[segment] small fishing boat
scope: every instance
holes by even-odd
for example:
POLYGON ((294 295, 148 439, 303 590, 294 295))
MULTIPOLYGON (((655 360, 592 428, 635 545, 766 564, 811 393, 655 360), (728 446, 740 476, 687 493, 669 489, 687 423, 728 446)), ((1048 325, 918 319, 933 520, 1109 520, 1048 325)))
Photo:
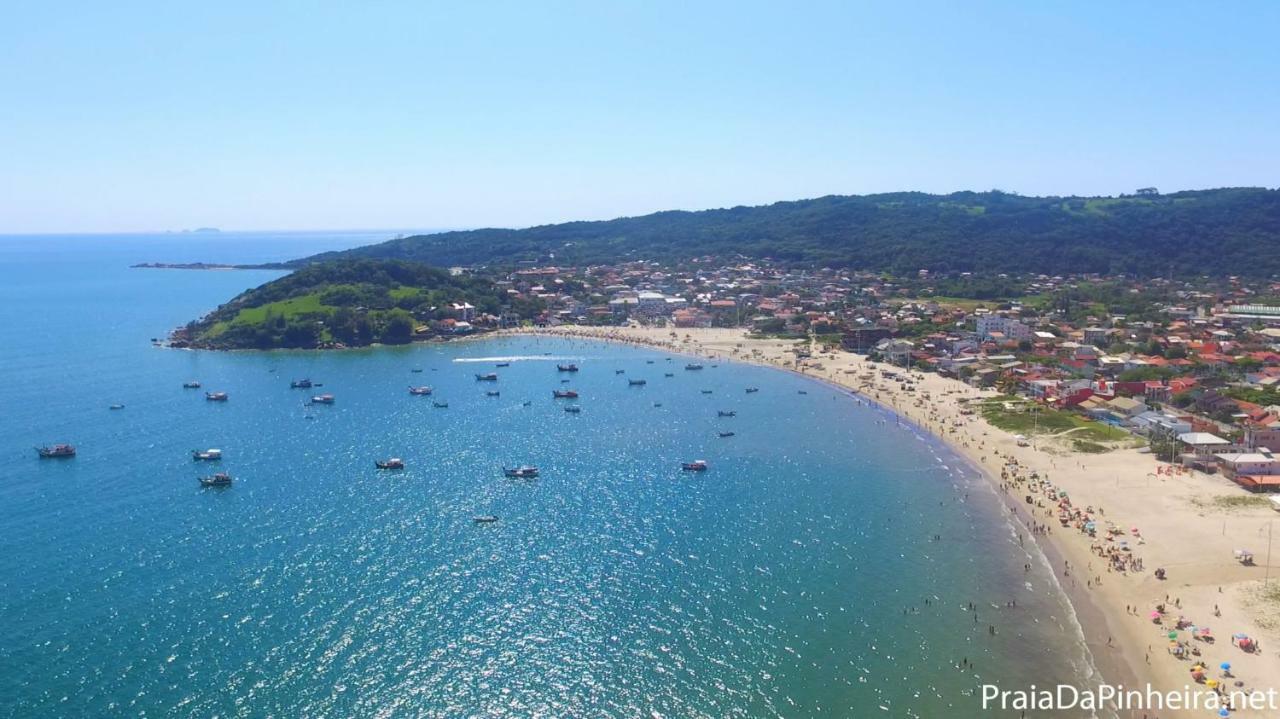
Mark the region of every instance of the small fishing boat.
POLYGON ((510 362, 500 362, 495 364, 495 367, 500 368, 508 367, 510 366, 510 362))
POLYGON ((642 386, 647 384, 647 381, 643 379, 628 379, 629 386, 642 386))
POLYGON ((736 417, 736 411, 727 411, 721 410, 717 412, 719 417, 736 417))
POLYGON ((708 463, 704 460, 696 460, 692 462, 682 463, 682 471, 692 471, 699 472, 708 470, 708 463))
POLYGON ((653 407, 661 407, 663 406, 661 402, 654 402, 653 405, 653 407))
POLYGON ((735 432, 729 431, 727 432, 718 432, 718 436, 722 438, 726 438, 735 436, 735 432))
POLYGON ((498 391, 492 391, 492 390, 486 392, 486 396, 492 397, 496 397, 500 396, 500 392, 498 391))
POLYGON ((667 372, 669 373, 664 373, 664 376, 669 378, 675 376, 674 373, 667 372))
POLYGON ((497 381, 499 376, 495 373, 476 373, 474 378, 478 381, 497 381))
POLYGON ((570 413, 578 413, 581 411, 581 407, 574 405, 564 406, 564 411, 570 413))
POLYGON ((749 387, 745 390, 747 394, 754 393, 755 393, 759 391, 759 389, 755 387, 749 387))
POLYGON ((532 405, 532 401, 526 401, 522 403, 522 406, 527 407, 532 405))
POLYGON ((219 472, 207 477, 203 477, 199 478, 199 482, 202 487, 221 487, 230 486, 233 480, 232 476, 225 472, 219 472))
POLYGON ((423 370, 419 368, 412 368, 414 369, 410 369, 411 373, 421 373, 423 370))
POLYGON ((448 401, 433 401, 433 407, 438 408, 448 408, 448 401))
POLYGON ((798 394, 803 395, 807 395, 807 391, 803 390, 799 390, 798 393, 798 394))
POLYGON ((700 391, 702 392, 700 393, 708 395, 713 393, 713 390, 705 389, 700 391))
POLYGON ((396 470, 405 468, 405 464, 403 460, 399 458, 394 457, 383 461, 375 461, 376 468, 382 470, 396 470))
POLYGON ((184 389, 193 389, 202 387, 200 381, 187 381, 182 384, 184 389))
POLYGON ((703 369, 703 365, 696 363, 690 363, 685 366, 685 370, 699 370, 703 369))
POLYGON ((428 386, 409 386, 409 394, 419 396, 431 395, 433 390, 428 386))
POLYGON ((539 469, 533 466, 526 465, 515 468, 503 468, 505 477, 520 478, 536 478, 539 474, 539 469))
POLYGON ((41 458, 69 458, 76 456, 76 450, 74 446, 69 444, 56 444, 51 446, 37 447, 36 450, 41 458))
POLYGON ((109 410, 120 410, 125 408, 125 405, 117 403, 118 404, 113 404, 109 406, 109 410))
POLYGON ((553 398, 559 399, 563 398, 567 398, 571 399, 579 396, 578 392, 571 390, 553 390, 553 398))
POLYGON ((312 388, 313 384, 311 380, 307 378, 291 381, 290 387, 294 389, 301 388, 312 388))
POLYGON ((624 374, 626 370, 622 369, 617 369, 619 370, 615 370, 615 374, 617 375, 624 374))
POLYGON ((575 364, 572 363, 568 364, 557 364, 557 370, 561 372, 575 372, 579 371, 579 367, 575 364))
POLYGON ((481 515, 473 518, 474 523, 479 524, 484 524, 499 522, 499 517, 492 515, 481 515))
POLYGON ((311 397, 311 404, 325 404, 330 405, 335 403, 335 397, 331 394, 324 394, 311 397))
POLYGON ((561 379, 560 382, 561 384, 565 384, 571 382, 571 380, 569 379, 561 379))
POLYGON ((226 392, 206 392, 205 397, 207 401, 219 401, 217 402, 227 401, 229 397, 226 392))
POLYGON ((213 448, 205 450, 192 450, 193 461, 217 461, 222 459, 222 452, 220 449, 213 448))
POLYGON ((654 364, 654 360, 646 360, 646 364, 654 364))

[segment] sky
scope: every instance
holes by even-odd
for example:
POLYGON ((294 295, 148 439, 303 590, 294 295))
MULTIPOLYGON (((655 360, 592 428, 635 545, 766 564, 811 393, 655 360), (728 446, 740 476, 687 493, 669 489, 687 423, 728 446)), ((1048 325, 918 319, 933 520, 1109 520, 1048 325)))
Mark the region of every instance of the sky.
POLYGON ((1000 189, 1030 195, 1115 194, 1153 185, 1164 191, 1229 186, 1276 186, 1280 162, 1280 2, 661 2, 207 2, 0 3, 0 233, 163 231, 208 226, 230 229, 277 229, 514 227, 680 209, 749 205, 832 194, 1000 189))

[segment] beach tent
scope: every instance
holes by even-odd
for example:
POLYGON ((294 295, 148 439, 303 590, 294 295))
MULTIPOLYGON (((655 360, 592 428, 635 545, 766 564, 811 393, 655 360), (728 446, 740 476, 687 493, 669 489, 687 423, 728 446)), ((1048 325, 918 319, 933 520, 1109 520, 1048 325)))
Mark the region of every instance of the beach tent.
POLYGON ((1280 511, 1280 496, 1274 496, 1269 498, 1272 504, 1272 508, 1276 510, 1276 511, 1280 511))

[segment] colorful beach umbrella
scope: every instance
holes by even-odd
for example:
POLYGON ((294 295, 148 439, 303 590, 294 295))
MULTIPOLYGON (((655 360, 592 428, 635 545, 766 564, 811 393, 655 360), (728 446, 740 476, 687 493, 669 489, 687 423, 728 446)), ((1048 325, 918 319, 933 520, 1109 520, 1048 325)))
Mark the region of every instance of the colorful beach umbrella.
POLYGON ((1178 638, 1178 634, 1177 631, 1170 631, 1168 634, 1168 638, 1172 640, 1176 640, 1178 638))
POLYGON ((1229 662, 1222 662, 1220 665, 1221 670, 1225 671, 1229 671, 1231 666, 1229 662))

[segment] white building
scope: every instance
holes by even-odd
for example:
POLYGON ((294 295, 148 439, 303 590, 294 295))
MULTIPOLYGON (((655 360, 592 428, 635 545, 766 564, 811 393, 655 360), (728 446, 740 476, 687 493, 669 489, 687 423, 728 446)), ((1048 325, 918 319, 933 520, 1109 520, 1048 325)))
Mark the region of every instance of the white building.
POLYGON ((1016 319, 1008 317, 988 314, 977 317, 976 322, 976 334, 983 340, 991 339, 997 335, 1012 340, 1019 341, 1025 339, 1030 339, 1033 335, 1032 331, 1027 325, 1016 319))
POLYGON ((1223 454, 1218 455, 1219 466, 1225 475, 1232 478, 1239 476, 1267 476, 1280 474, 1280 461, 1268 451, 1256 453, 1245 453, 1223 454))

